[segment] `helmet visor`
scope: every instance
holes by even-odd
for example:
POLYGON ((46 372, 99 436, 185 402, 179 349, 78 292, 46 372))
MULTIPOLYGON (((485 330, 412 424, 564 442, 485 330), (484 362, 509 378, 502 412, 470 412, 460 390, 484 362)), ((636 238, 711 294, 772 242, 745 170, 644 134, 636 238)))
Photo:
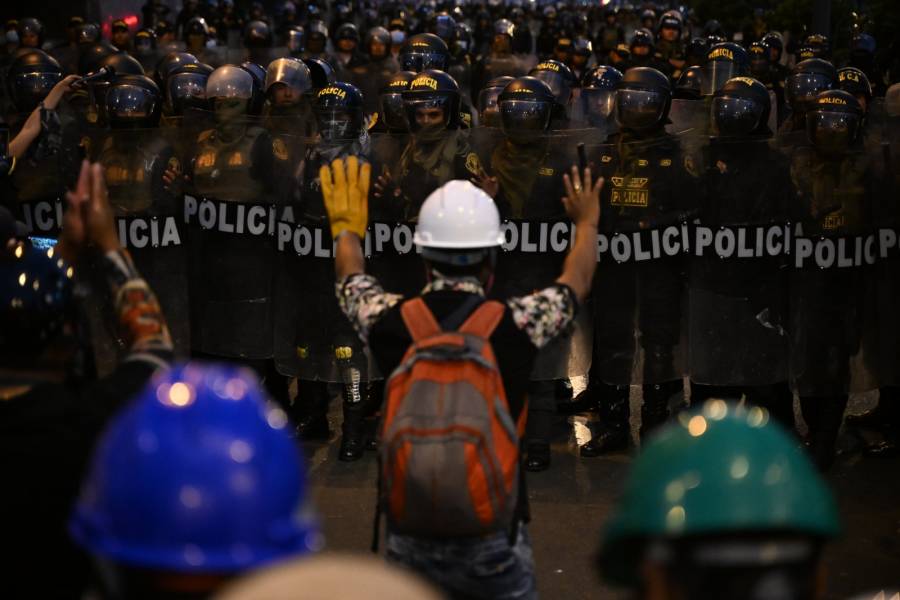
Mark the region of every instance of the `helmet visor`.
POLYGON ((302 32, 298 31, 291 31, 288 36, 287 43, 287 48, 291 54, 297 54, 303 51, 304 47, 304 37, 302 32))
POLYGON ((586 120, 592 123, 597 122, 605 122, 613 113, 615 106, 616 90, 604 89, 587 88, 582 90, 581 97, 582 107, 586 120))
POLYGON ((500 87, 493 87, 491 88, 485 88, 479 93, 477 106, 479 113, 483 113, 487 111, 497 110, 498 98, 503 89, 500 87))
POLYGON ((341 141, 349 141, 354 140, 358 137, 359 133, 356 129, 353 115, 345 109, 326 109, 316 111, 316 119, 319 133, 324 141, 328 142, 341 141))
POLYGON ((425 70, 431 69, 446 70, 447 66, 447 58, 443 53, 437 52, 418 52, 413 52, 405 53, 400 56, 401 70, 412 71, 418 73, 425 70))
POLYGON ((409 125, 412 132, 418 132, 423 129, 446 129, 450 121, 450 100, 447 96, 439 95, 430 95, 420 98, 404 99, 404 105, 409 125))
POLYGON ((712 102, 711 113, 711 122, 712 130, 721 136, 745 136, 751 134, 758 128, 762 116, 763 108, 759 103, 746 99, 723 96, 714 98, 712 102))
POLYGON ((186 108, 190 107, 203 108, 206 104, 206 85, 208 77, 197 73, 179 73, 169 78, 167 84, 169 102, 176 115, 181 115, 186 108))
POLYGON ((296 96, 301 96, 310 90, 312 86, 308 68, 300 61, 295 59, 279 59, 272 62, 267 69, 265 79, 265 89, 267 93, 270 90, 271 86, 277 83, 281 83, 289 86, 296 96))
POLYGON ((787 81, 786 88, 786 93, 788 100, 792 105, 806 103, 812 101, 819 92, 832 89, 834 83, 831 78, 824 74, 804 73, 797 73, 790 76, 787 81))
POLYGON ((35 108, 44 99, 57 83, 61 80, 62 76, 57 73, 23 73, 15 76, 14 89, 14 98, 16 106, 19 110, 29 112, 35 108))
POLYGON ((217 72, 212 74, 207 82, 206 94, 208 98, 234 98, 248 100, 253 97, 253 78, 245 71, 239 71, 238 73, 216 76, 217 72))
POLYGON ((518 100, 505 100, 499 104, 501 127, 505 135, 512 139, 518 139, 524 137, 532 137, 543 132, 548 128, 552 111, 552 107, 549 102, 518 100))
POLYGON ((557 72, 549 71, 537 71, 533 76, 545 82, 550 88, 554 96, 559 104, 567 104, 571 95, 571 88, 563 75, 557 72))
POLYGON ((807 134, 810 142, 819 150, 833 154, 837 154, 847 151, 851 145, 856 139, 860 124, 860 120, 857 115, 835 112, 814 111, 806 115, 807 134))
POLYGON ((703 76, 701 86, 701 94, 705 96, 710 96, 723 87, 726 82, 732 78, 737 76, 746 75, 743 69, 739 68, 737 64, 733 62, 725 60, 711 60, 703 67, 703 76))
POLYGON ((621 89, 617 91, 615 100, 616 116, 619 123, 623 128, 639 131, 651 129, 660 125, 662 120, 666 104, 667 96, 661 92, 648 90, 621 89))
POLYGON ((109 88, 106 94, 106 106, 108 118, 112 121, 141 121, 150 118, 157 109, 158 101, 156 96, 145 88, 131 85, 116 85, 109 88))
POLYGON ((387 128, 394 131, 407 131, 409 127, 406 117, 402 95, 398 93, 391 93, 380 95, 381 109, 381 113, 387 128))

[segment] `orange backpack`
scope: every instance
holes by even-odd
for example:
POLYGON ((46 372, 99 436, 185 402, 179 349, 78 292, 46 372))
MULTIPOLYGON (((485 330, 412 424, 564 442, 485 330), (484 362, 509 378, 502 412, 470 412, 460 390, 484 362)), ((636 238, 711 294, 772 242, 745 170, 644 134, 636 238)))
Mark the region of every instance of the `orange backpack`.
POLYGON ((501 320, 506 306, 496 301, 484 301, 456 331, 443 331, 421 297, 403 303, 400 313, 414 342, 388 381, 381 434, 379 500, 380 510, 386 513, 392 532, 427 537, 479 536, 513 527, 519 491, 519 441, 524 432, 526 409, 515 423, 510 413, 504 387, 489 338, 501 320))

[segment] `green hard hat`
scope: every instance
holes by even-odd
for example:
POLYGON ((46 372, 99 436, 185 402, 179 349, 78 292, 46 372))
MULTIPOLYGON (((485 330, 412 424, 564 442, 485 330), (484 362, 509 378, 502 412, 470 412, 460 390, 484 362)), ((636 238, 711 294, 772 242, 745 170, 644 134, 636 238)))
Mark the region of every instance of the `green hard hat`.
POLYGON ((734 533, 788 533, 826 539, 840 534, 839 516, 833 497, 811 462, 790 434, 774 423, 770 424, 767 411, 757 407, 746 408, 720 400, 710 400, 697 409, 685 412, 651 439, 633 464, 622 499, 604 531, 599 558, 602 575, 609 581, 632 586, 637 584, 639 566, 647 542, 651 540, 676 540, 734 533))

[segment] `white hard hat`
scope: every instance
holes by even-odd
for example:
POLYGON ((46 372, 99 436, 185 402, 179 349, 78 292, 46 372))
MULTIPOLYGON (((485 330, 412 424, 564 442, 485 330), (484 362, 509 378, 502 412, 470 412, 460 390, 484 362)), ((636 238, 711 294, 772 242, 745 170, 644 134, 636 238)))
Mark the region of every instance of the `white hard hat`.
POLYGON ((477 249, 500 246, 504 241, 504 237, 500 229, 500 220, 498 211, 492 198, 479 188, 466 180, 452 180, 430 194, 420 209, 417 228, 414 238, 415 244, 420 247, 452 251, 477 249))

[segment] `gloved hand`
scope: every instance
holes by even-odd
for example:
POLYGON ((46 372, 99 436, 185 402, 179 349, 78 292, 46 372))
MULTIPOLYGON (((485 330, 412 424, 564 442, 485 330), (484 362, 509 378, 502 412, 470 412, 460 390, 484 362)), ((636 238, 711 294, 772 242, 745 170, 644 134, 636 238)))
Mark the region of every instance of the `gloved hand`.
POLYGON ((331 227, 332 235, 335 238, 345 231, 356 233, 361 239, 365 236, 368 219, 368 198, 371 170, 370 164, 359 161, 355 155, 342 159, 335 159, 330 166, 323 165, 319 172, 322 192, 331 227))

